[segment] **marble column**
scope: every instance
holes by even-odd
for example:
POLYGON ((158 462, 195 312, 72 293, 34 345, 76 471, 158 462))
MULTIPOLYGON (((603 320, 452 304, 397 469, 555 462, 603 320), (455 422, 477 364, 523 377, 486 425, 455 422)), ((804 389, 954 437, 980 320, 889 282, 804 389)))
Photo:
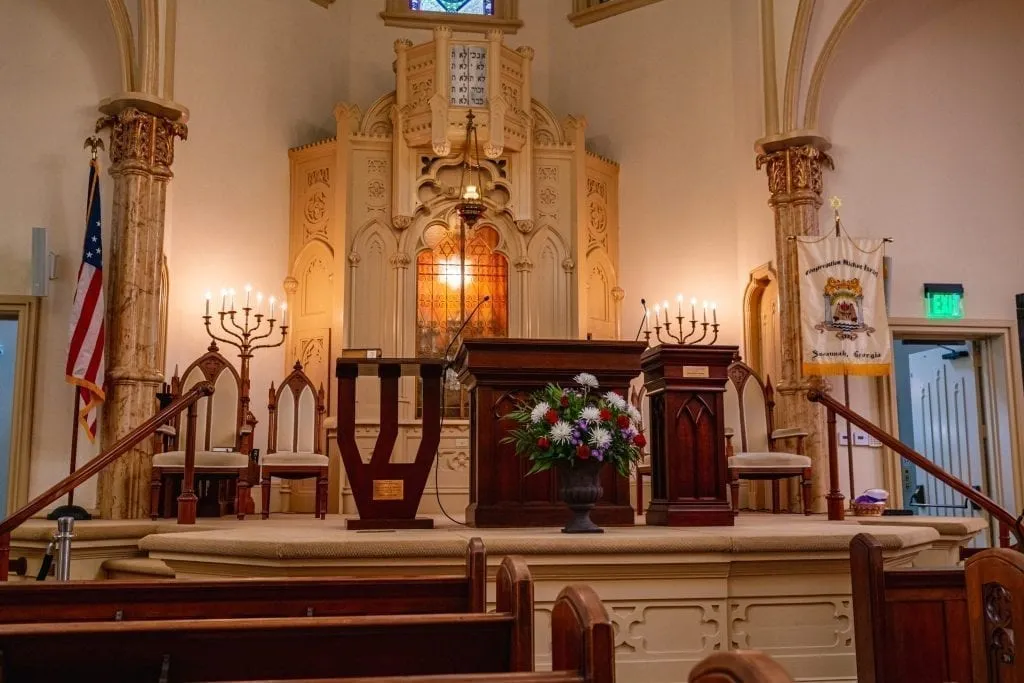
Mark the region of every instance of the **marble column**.
POLYGON ((769 204, 774 211, 777 267, 779 280, 780 326, 782 357, 781 377, 776 387, 775 425, 781 427, 802 427, 810 434, 805 440, 805 452, 813 461, 812 493, 815 511, 823 511, 828 479, 827 438, 824 411, 819 404, 809 402, 806 398, 807 390, 822 383, 821 377, 803 375, 800 318, 799 275, 795 242, 791 237, 819 234, 819 209, 822 203, 823 169, 833 167, 832 159, 826 152, 831 144, 824 138, 808 135, 770 140, 758 146, 757 168, 766 168, 770 195, 769 204))
MULTIPOLYGON (((110 174, 113 179, 113 205, 111 215, 112 247, 107 269, 107 308, 108 312, 106 354, 107 398, 103 408, 101 447, 109 447, 154 414, 158 407, 155 396, 164 379, 157 357, 160 313, 160 288, 163 251, 166 189, 170 180, 175 137, 186 138, 183 112, 160 106, 155 114, 144 111, 131 102, 114 101, 103 105, 104 116, 97 124, 97 131, 110 129, 110 174)), ((146 439, 98 476, 98 502, 102 518, 110 519, 148 517, 152 439, 146 439)))

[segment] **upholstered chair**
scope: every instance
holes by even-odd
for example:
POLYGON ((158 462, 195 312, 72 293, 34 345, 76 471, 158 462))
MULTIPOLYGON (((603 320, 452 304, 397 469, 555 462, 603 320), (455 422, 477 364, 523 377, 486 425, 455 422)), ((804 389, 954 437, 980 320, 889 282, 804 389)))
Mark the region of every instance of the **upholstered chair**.
MULTIPOLYGON (((195 470, 200 510, 223 515, 230 506, 230 486, 226 498, 219 484, 224 481, 234 485, 235 511, 239 519, 244 519, 249 484, 247 474, 255 421, 241 404, 241 379, 237 371, 225 357, 220 354, 215 343, 211 343, 208 351, 193 362, 179 377, 176 372, 171 383, 171 396, 177 398, 201 381, 211 381, 215 387, 214 395, 197 401, 195 470)), ((160 501, 164 495, 173 496, 173 487, 169 485, 175 477, 183 477, 185 464, 185 444, 187 420, 178 419, 158 429, 167 445, 164 452, 155 453, 152 462, 151 497, 151 515, 154 520, 159 516, 161 508, 171 509, 172 501, 160 501)))
POLYGON ((292 480, 316 478, 315 516, 323 520, 326 516, 328 489, 328 459, 322 446, 323 421, 325 412, 324 389, 316 390, 312 382, 303 371, 301 363, 296 362, 292 371, 276 390, 272 383, 269 393, 269 419, 268 448, 261 461, 262 519, 268 519, 270 512, 271 479, 275 477, 292 480))
POLYGON ((797 428, 775 429, 773 418, 774 401, 772 387, 765 385, 752 368, 739 361, 729 366, 724 400, 726 447, 733 510, 739 512, 740 479, 771 481, 773 514, 780 511, 780 479, 800 478, 804 514, 810 514, 811 459, 803 454, 803 442, 808 433, 797 428), (780 444, 793 445, 791 450, 780 448, 780 444))

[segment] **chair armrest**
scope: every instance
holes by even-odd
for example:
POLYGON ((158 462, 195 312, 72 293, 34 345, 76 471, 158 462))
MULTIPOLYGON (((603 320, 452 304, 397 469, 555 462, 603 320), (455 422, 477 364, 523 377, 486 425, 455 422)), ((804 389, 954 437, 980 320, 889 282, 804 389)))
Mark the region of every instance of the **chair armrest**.
POLYGON ((176 429, 172 425, 168 424, 163 424, 156 428, 155 432, 158 434, 173 437, 177 435, 176 429))
POLYGON ((239 429, 239 434, 244 436, 250 434, 254 431, 253 430, 252 426, 248 425, 244 425, 239 429))
POLYGON ((771 435, 772 440, 791 438, 801 438, 809 436, 808 432, 801 428, 780 428, 773 431, 771 435))
POLYGON ((728 438, 732 437, 736 431, 732 428, 726 427, 724 430, 724 435, 728 438))

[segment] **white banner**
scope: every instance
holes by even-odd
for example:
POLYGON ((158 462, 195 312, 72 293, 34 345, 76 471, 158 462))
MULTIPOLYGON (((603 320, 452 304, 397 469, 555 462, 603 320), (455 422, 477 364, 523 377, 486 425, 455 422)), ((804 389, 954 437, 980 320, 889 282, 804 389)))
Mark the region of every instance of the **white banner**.
POLYGON ((891 361, 891 343, 886 314, 883 273, 884 243, 882 239, 855 239, 843 237, 799 238, 797 242, 798 265, 800 274, 800 301, 804 374, 823 375, 888 375, 891 361))

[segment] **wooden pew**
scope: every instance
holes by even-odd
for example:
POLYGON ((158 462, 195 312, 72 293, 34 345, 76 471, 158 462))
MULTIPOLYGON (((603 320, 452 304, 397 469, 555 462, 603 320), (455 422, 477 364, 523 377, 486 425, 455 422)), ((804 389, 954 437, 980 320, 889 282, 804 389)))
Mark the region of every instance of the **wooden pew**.
POLYGON ((364 578, 340 577, 242 580, 123 582, 117 581, 33 582, 0 583, 0 623, 115 621, 162 619, 236 618, 451 613, 485 612, 486 607, 486 551, 480 538, 471 538, 467 548, 464 576, 364 578))
POLYGON ((851 540, 850 553, 856 658, 859 683, 945 683, 951 681, 970 683, 975 680, 972 674, 967 594, 964 570, 959 568, 909 569, 884 569, 882 547, 872 535, 861 533, 851 540))
MULTIPOLYGON (((615 679, 614 628, 606 610, 595 592, 588 585, 569 585, 561 591, 554 605, 551 618, 553 672, 488 673, 414 676, 380 676, 372 677, 307 679, 305 683, 613 683, 615 679)), ((293 679, 281 678, 274 680, 260 679, 259 683, 283 683, 293 679)), ((765 683, 777 683, 771 679, 765 683)))
POLYGON ((691 671, 688 679, 689 683, 793 683, 793 679, 778 663, 763 653, 756 651, 731 651, 717 653, 709 656, 700 662, 691 671))
POLYGON ((505 557, 500 569, 495 613, 485 613, 168 620, 25 623, 0 625, 0 681, 66 680, 87 681, 222 681, 275 678, 301 680, 336 676, 425 675, 533 671, 533 588, 528 568, 521 558, 505 557))
POLYGON ((1015 631, 1024 628, 1024 555, 1014 549, 994 548, 973 555, 965 562, 965 572, 970 634, 970 648, 973 654, 973 681, 997 681, 1001 683, 1024 683, 1024 657, 1017 657, 1015 651, 1015 631))

